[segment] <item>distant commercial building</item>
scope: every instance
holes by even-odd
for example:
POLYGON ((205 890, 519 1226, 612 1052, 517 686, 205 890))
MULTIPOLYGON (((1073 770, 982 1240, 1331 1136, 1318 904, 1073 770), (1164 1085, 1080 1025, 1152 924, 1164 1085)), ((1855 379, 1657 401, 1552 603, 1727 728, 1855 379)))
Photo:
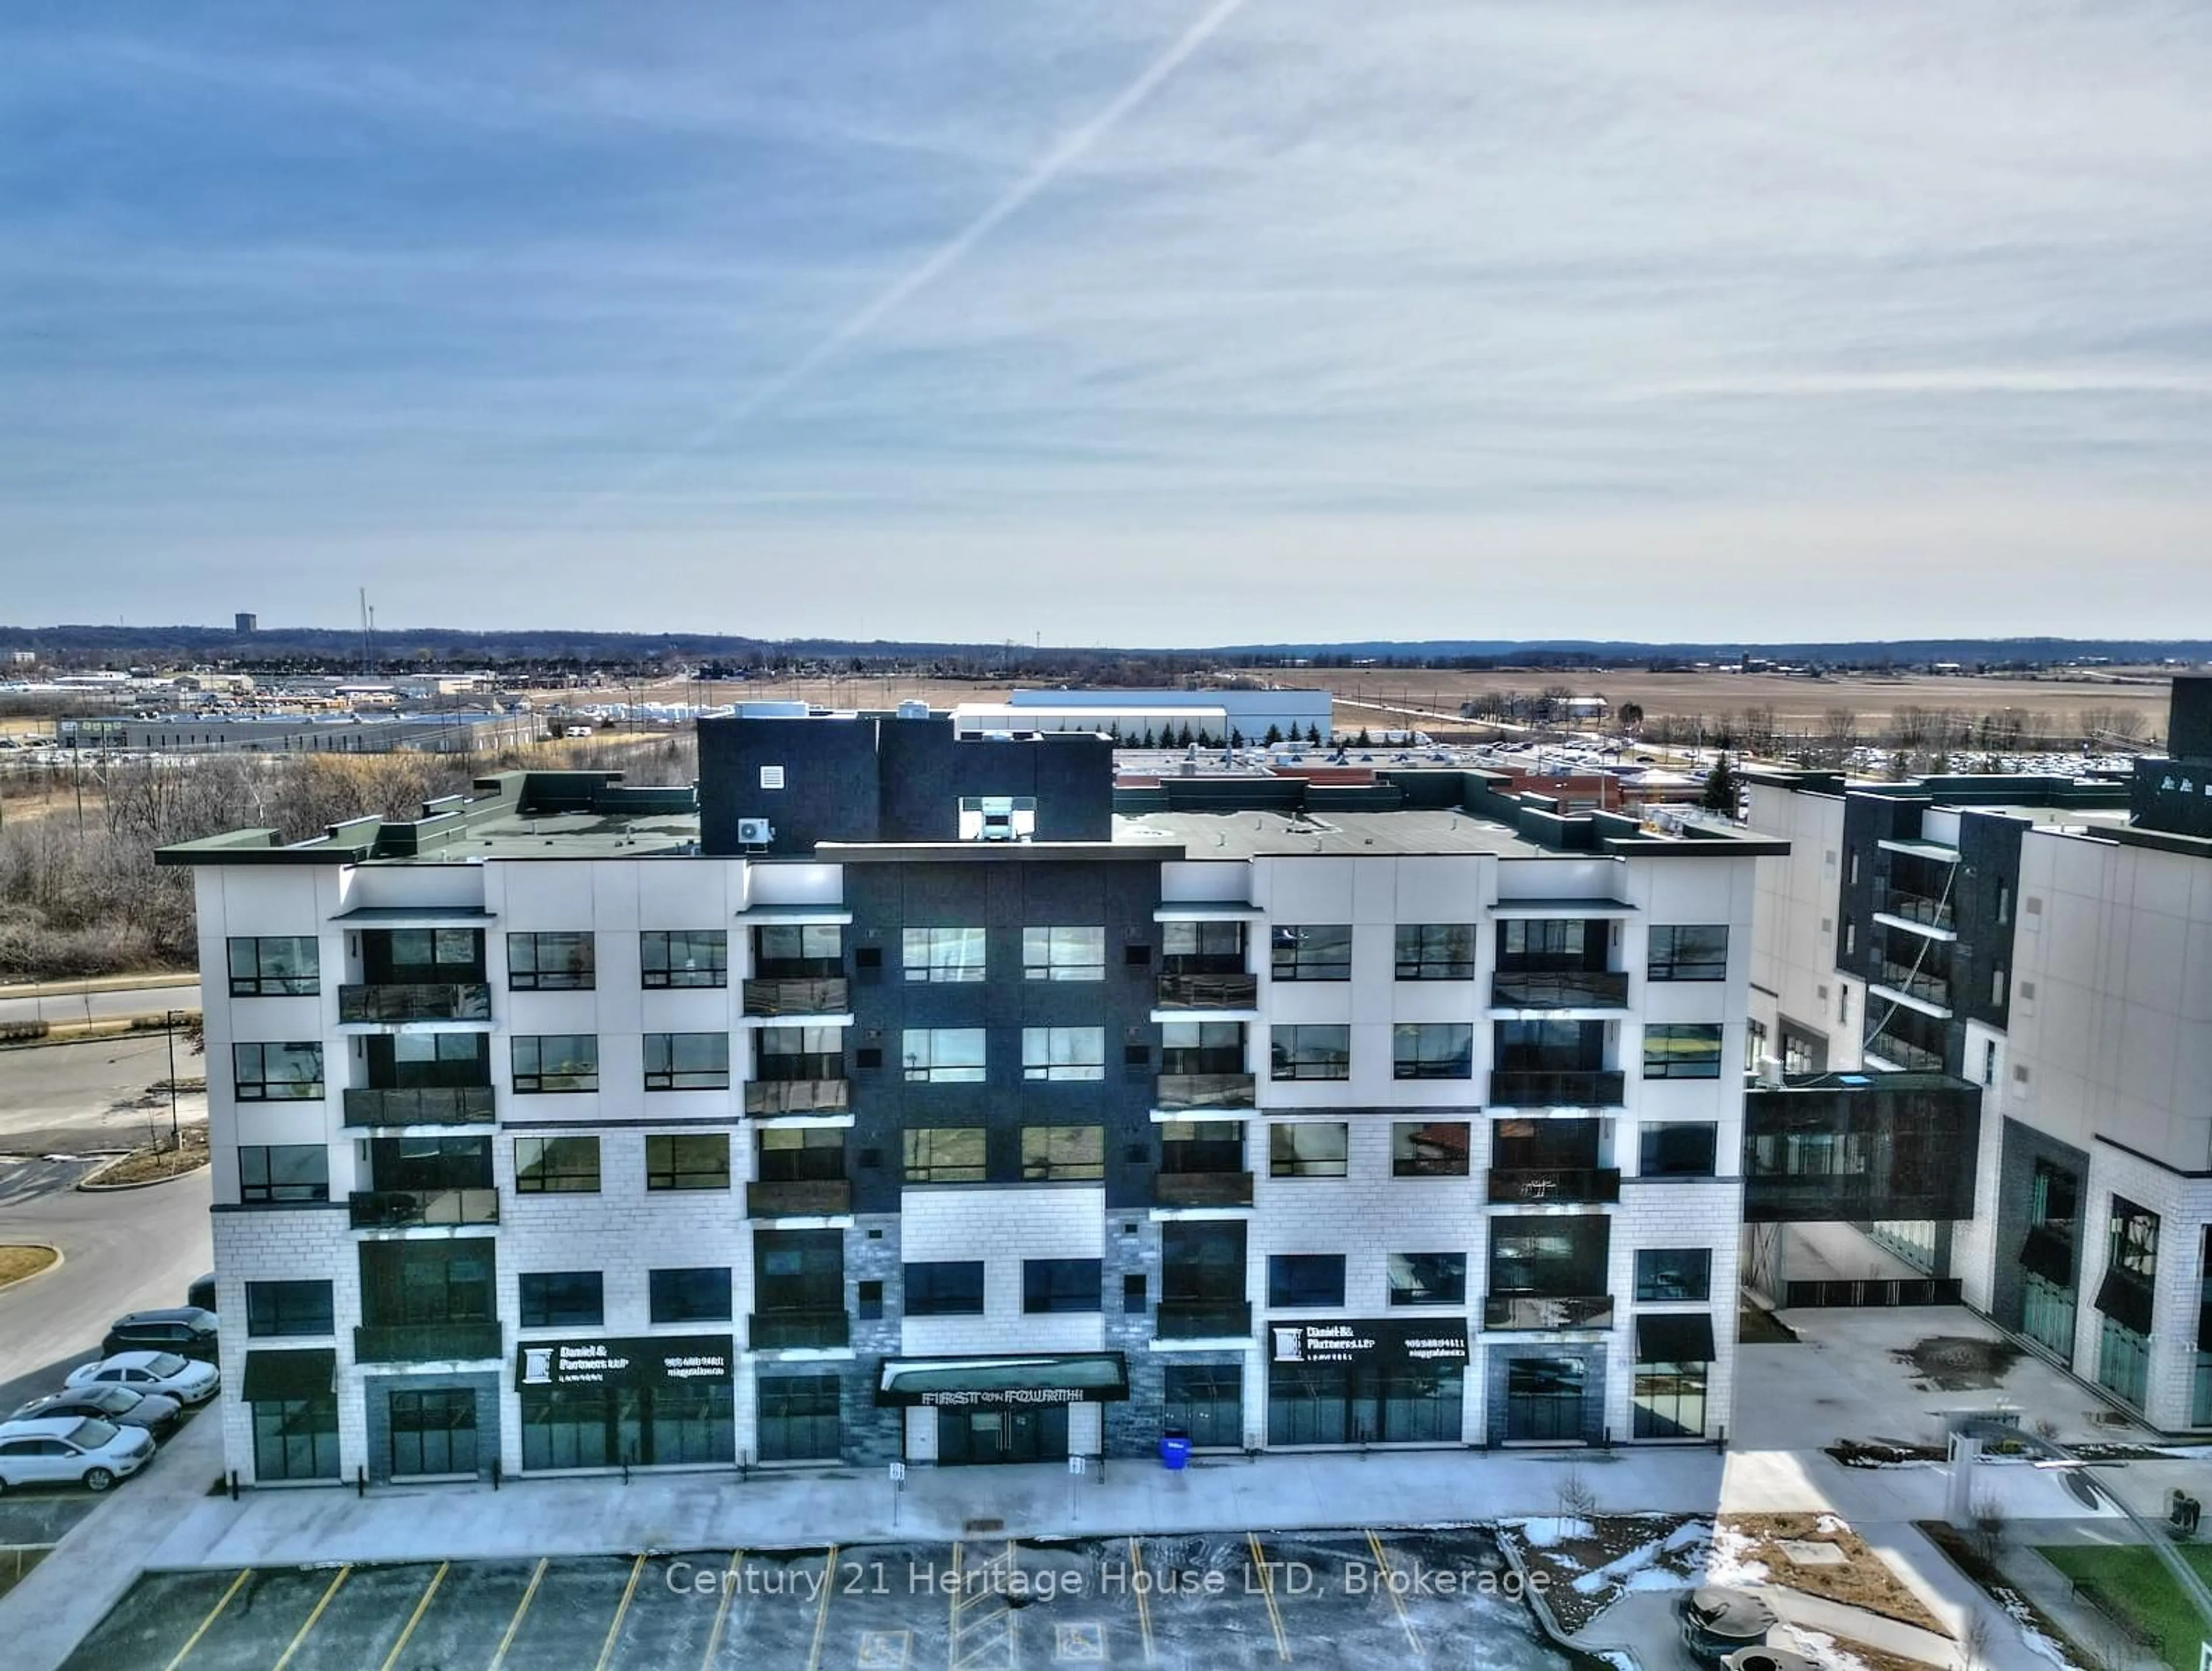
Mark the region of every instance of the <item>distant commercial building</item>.
POLYGON ((1097 711, 1101 716, 1101 728, 1115 722, 1125 738, 1142 732, 1146 710, 1189 711, 1194 733, 1198 728, 1198 711, 1220 711, 1230 726, 1250 744, 1259 744, 1272 728, 1283 736, 1316 732, 1325 740, 1333 729, 1332 693, 1319 689, 1209 690, 1016 690, 1009 695, 1006 705, 1012 708, 1097 711))
POLYGON ((1485 773, 1417 769, 1356 787, 1262 777, 1115 788, 1111 750, 1094 735, 961 736, 945 717, 805 714, 702 720, 698 791, 627 789, 596 773, 511 774, 410 822, 361 821, 291 847, 252 830, 163 850, 198 871, 228 1464, 246 1482, 732 1464, 961 1464, 1146 1455, 1171 1430, 1210 1449, 1714 1440, 1729 1418, 1753 865, 1773 844, 1518 801, 1485 773))
POLYGON ((1954 1220, 1871 1222, 1861 1226, 1876 1245, 1918 1270, 1957 1279, 1968 1303, 2160 1431, 2212 1429, 2212 678, 2175 680, 2169 757, 2137 762, 2132 781, 1977 775, 1857 786, 1822 773, 1748 773, 1751 825, 1790 843, 1789 857, 1763 860, 1752 999, 1753 1046, 1789 1072, 1843 1071, 1873 1080, 1930 1072, 1980 1086, 1984 1107, 1976 1147, 1947 1160, 1978 1182, 1972 1212, 1954 1220))
POLYGON ((234 614, 234 632, 240 635, 249 635, 258 632, 258 614, 240 611, 234 614))
POLYGON ((180 714, 155 719, 70 717, 56 722, 59 747, 137 752, 379 753, 407 750, 453 753, 491 751, 535 741, 537 727, 529 715, 459 713, 416 715, 219 718, 180 714))

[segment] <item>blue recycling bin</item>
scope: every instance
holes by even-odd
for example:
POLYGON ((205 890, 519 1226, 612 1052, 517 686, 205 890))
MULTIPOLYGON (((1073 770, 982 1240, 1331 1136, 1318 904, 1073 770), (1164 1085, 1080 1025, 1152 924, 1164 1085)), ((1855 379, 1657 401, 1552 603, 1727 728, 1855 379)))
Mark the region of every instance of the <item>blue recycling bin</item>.
POLYGON ((1170 1471, 1181 1471, 1186 1467, 1191 1451, 1191 1442, 1187 1437, 1178 1434, 1167 1434, 1159 1439, 1159 1452, 1164 1467, 1170 1471))

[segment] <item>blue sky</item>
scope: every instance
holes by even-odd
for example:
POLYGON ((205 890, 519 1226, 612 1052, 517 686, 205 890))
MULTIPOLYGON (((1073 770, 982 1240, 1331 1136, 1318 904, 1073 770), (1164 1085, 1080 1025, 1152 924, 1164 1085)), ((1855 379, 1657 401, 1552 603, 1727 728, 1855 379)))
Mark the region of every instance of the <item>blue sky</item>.
POLYGON ((21 0, 0 18, 0 619, 348 623, 365 583, 382 623, 1158 643, 1349 636, 1787 637, 2212 632, 2212 9, 2189 3, 1778 0, 1471 0, 890 3, 131 4, 21 0))

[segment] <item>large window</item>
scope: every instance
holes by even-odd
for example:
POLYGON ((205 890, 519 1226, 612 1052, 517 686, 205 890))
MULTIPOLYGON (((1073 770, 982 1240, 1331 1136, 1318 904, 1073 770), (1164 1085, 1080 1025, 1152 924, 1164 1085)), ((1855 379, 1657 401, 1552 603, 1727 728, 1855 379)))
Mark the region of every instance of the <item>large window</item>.
POLYGON ((1034 1081, 1094 1081, 1104 1079, 1105 1030, 1099 1027, 1024 1027, 1022 1033, 1024 1079, 1034 1081))
POLYGON ((249 1281, 246 1285, 248 1337, 326 1336, 334 1333, 333 1285, 330 1280, 289 1279, 268 1281, 249 1281))
POLYGON ((1468 1256, 1464 1252, 1423 1252, 1389 1254, 1387 1266, 1390 1303, 1394 1306, 1458 1306, 1465 1303, 1468 1256))
POLYGON ((364 977, 368 984, 480 982, 485 979, 483 931, 476 929, 422 928, 363 931, 361 942, 364 977))
POLYGON ((1195 1305, 1244 1300, 1247 1283, 1247 1224, 1241 1219, 1169 1220, 1161 1225, 1162 1244, 1161 1301, 1165 1305, 1195 1305))
POLYGON ((1711 1177, 1716 1172, 1717 1127, 1711 1121, 1644 1122, 1639 1128, 1639 1176, 1711 1177))
POLYGON ((1021 1129, 1023 1178, 1027 1182, 1099 1181, 1104 1177, 1104 1131, 1100 1125, 1028 1126, 1021 1129))
POLYGON ((845 1133, 836 1127, 762 1127, 757 1137, 758 1178, 763 1182, 799 1182, 842 1180, 845 1176, 845 1133))
POLYGON ((511 990, 590 990, 595 987, 595 939, 591 932, 512 933, 507 935, 508 984, 511 990))
POLYGON ((1392 1176, 1401 1177, 1442 1176, 1466 1176, 1469 1175, 1470 1127, 1468 1122, 1399 1122, 1392 1123, 1392 1176))
POLYGON ((755 975, 763 979, 831 979, 843 974, 843 928, 835 924, 764 926, 755 930, 755 975))
POLYGON ((2160 1224, 2159 1215, 2116 1194, 2112 1200, 2112 1214, 2108 1233, 2108 1262, 2111 1269, 2126 1273, 2148 1284, 2155 1279, 2160 1224))
POLYGON ((986 1030, 977 1029, 907 1029, 902 1032, 902 1050, 905 1079, 911 1084, 981 1083, 986 1076, 986 1030))
POLYGON ((1345 1025, 1276 1025, 1271 1031, 1271 1074, 1276 1080, 1345 1080, 1349 1079, 1350 1029, 1345 1025))
POLYGON ((1158 1128, 1162 1143, 1160 1171, 1170 1175, 1241 1173, 1245 1168, 1244 1126, 1238 1121, 1162 1121, 1158 1128))
POLYGON ((1348 925, 1312 925, 1274 927, 1271 940, 1273 976, 1278 981, 1349 981, 1351 975, 1352 927, 1348 925))
POLYGON ((535 1471, 629 1465, 641 1467, 727 1463, 734 1458, 733 1390, 729 1382, 686 1382, 632 1390, 604 1385, 525 1387, 521 1394, 522 1449, 525 1469, 535 1471))
POLYGON ((1164 1368, 1164 1425, 1168 1431, 1182 1433, 1195 1446, 1223 1449, 1241 1447, 1244 1438, 1242 1414, 1243 1370, 1240 1364, 1169 1365, 1164 1368))
POLYGON ((730 1083, 728 1034, 720 1032, 649 1034, 644 1036, 644 1089, 649 1091, 727 1088, 730 1083))
POLYGON ((908 928, 902 931, 902 954, 906 981, 933 983, 981 981, 986 973, 986 931, 979 927, 908 928))
POLYGON ((512 1089, 516 1094, 550 1094, 595 1091, 599 1089, 598 1038, 592 1035, 517 1036, 511 1040, 512 1089))
POLYGON ((371 1085, 379 1088, 409 1089, 489 1086, 489 1035, 481 1032, 401 1033, 370 1036, 367 1040, 371 1085))
POLYGON ((1602 923, 1577 919, 1512 919, 1498 923, 1498 967, 1501 972, 1571 971, 1601 966, 1607 945, 1602 923))
POLYGON ((380 1137, 370 1139, 372 1188, 428 1194, 449 1190, 469 1189, 489 1190, 493 1188, 492 1139, 487 1136, 447 1136, 418 1134, 395 1138, 380 1137))
POLYGON ((1033 1259, 1024 1261, 1024 1309, 1025 1313, 1097 1312, 1102 1309, 1102 1261, 1097 1259, 1033 1259))
POLYGON ((1717 1024, 1647 1024, 1644 1031, 1643 1076, 1647 1079, 1717 1079, 1721 1077, 1723 1028, 1717 1024))
POLYGON ((604 1325, 604 1274, 598 1271, 525 1272, 519 1276, 520 1323, 523 1328, 598 1327, 604 1325))
POLYGON ((1348 1171, 1348 1124, 1341 1121, 1300 1121, 1276 1123, 1269 1127, 1270 1176, 1276 1177, 1345 1177, 1348 1171))
POLYGON ((759 1230, 754 1235, 756 1309, 763 1313, 843 1313, 846 1309, 843 1273, 843 1231, 831 1229, 759 1230))
POLYGON ((1705 1433, 1708 1364, 1703 1362, 1638 1362, 1634 1368, 1632 1435, 1638 1438, 1702 1437, 1705 1433))
POLYGON ((312 937, 231 937, 227 944, 230 993, 234 997, 315 994, 319 989, 319 942, 312 937))
POLYGON ((983 1261, 910 1261, 903 1267, 904 1310, 908 1317, 981 1315, 985 1309, 985 1266, 983 1261))
POLYGON ((1704 1248, 1638 1249, 1635 1255, 1635 1297, 1641 1302, 1705 1301, 1710 1298, 1711 1249, 1704 1248))
POLYGON ((758 1383, 759 1459, 764 1462, 838 1459, 841 1453, 839 1377, 833 1375, 761 1376, 758 1383))
POLYGON ((320 1144, 239 1146, 238 1152, 241 1201, 247 1204, 270 1204, 326 1201, 329 1198, 327 1147, 320 1144))
POLYGON ((1395 1079, 1465 1079, 1472 1078, 1472 1023, 1400 1023, 1393 1030, 1395 1079))
POLYGON ((471 1388, 392 1390, 388 1403, 392 1474, 395 1477, 475 1474, 477 1466, 476 1393, 471 1388))
POLYGON ((1245 1072, 1245 1026, 1238 1022, 1169 1022, 1162 1024, 1162 1072, 1168 1075, 1237 1074, 1245 1072))
POLYGON ((647 1191, 724 1190, 730 1186, 729 1139, 726 1133, 648 1133, 646 1139, 646 1185, 647 1191))
POLYGON ((641 984, 646 988, 725 987, 727 981, 727 934, 725 930, 647 931, 640 934, 641 984))
POLYGON ((1245 973, 1246 926, 1239 921, 1178 921, 1162 925, 1163 969, 1164 973, 1190 975, 1245 973))
POLYGON ((539 1137, 519 1137, 514 1139, 514 1171, 516 1193, 598 1193, 601 1187, 599 1139, 596 1135, 563 1135, 539 1137))
POLYGON ((1395 929, 1395 976, 1399 981, 1466 981, 1474 978, 1475 961, 1475 928, 1470 924, 1401 924, 1395 929))
POLYGON ((648 1271, 649 1316, 653 1324, 668 1324, 727 1321, 732 1316, 732 1273, 727 1267, 658 1268, 648 1271))
POLYGON ((2112 1316, 2100 1316, 2095 1376, 2099 1384, 2139 1410, 2147 1397, 2149 1339, 2112 1316))
POLYGON ((1105 934, 1103 927, 1031 927, 1023 929, 1023 960, 1024 978, 1030 980, 1067 981, 1094 981, 1104 979, 1105 934))
POLYGON ((1726 925, 1654 926, 1650 931, 1647 971, 1650 981, 1716 981, 1726 979, 1729 931, 1726 925))
POLYGON ((325 1095, 322 1045, 317 1042, 301 1042, 233 1044, 235 1097, 238 1101, 292 1100, 317 1100, 325 1095))
POLYGON ((251 1405, 256 1476, 259 1481, 337 1480, 339 1474, 338 1416, 336 1397, 332 1396, 300 1401, 257 1401, 251 1405))
POLYGON ((904 1180, 910 1184, 972 1183, 987 1180, 987 1132, 983 1127, 909 1127, 903 1133, 904 1180))
POLYGON ((1557 1297, 1595 1297, 1607 1293, 1610 1221, 1600 1214, 1500 1218, 1492 1219, 1488 1291, 1493 1295, 1526 1295, 1557 1297))
POLYGON ((766 1081, 835 1080, 845 1078, 843 1030, 827 1026, 790 1027, 775 1026, 759 1029, 755 1078, 766 1081))
POLYGON ((1268 1303, 1271 1308, 1334 1308, 1344 1305, 1346 1258, 1341 1255, 1271 1255, 1268 1259, 1268 1303))

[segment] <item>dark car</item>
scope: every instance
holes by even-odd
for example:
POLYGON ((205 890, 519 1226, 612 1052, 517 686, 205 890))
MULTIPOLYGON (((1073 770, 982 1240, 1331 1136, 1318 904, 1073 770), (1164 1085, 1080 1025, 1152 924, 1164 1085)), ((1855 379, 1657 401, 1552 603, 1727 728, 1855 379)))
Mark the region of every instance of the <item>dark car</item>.
POLYGON ((215 1273, 209 1273, 196 1279, 189 1286, 186 1301, 187 1306, 210 1311, 216 1310, 216 1284, 215 1273))
POLYGON ((114 1321, 103 1341, 100 1352, 103 1358, 121 1352, 140 1351, 167 1352, 212 1364, 219 1360, 216 1314, 195 1307, 153 1309, 129 1314, 114 1321))
POLYGON ((31 1400, 4 1419, 10 1421, 69 1416, 103 1420, 121 1426, 143 1427, 161 1436, 174 1425, 181 1411, 178 1401, 164 1395, 143 1393, 125 1386, 104 1384, 70 1388, 31 1400))

